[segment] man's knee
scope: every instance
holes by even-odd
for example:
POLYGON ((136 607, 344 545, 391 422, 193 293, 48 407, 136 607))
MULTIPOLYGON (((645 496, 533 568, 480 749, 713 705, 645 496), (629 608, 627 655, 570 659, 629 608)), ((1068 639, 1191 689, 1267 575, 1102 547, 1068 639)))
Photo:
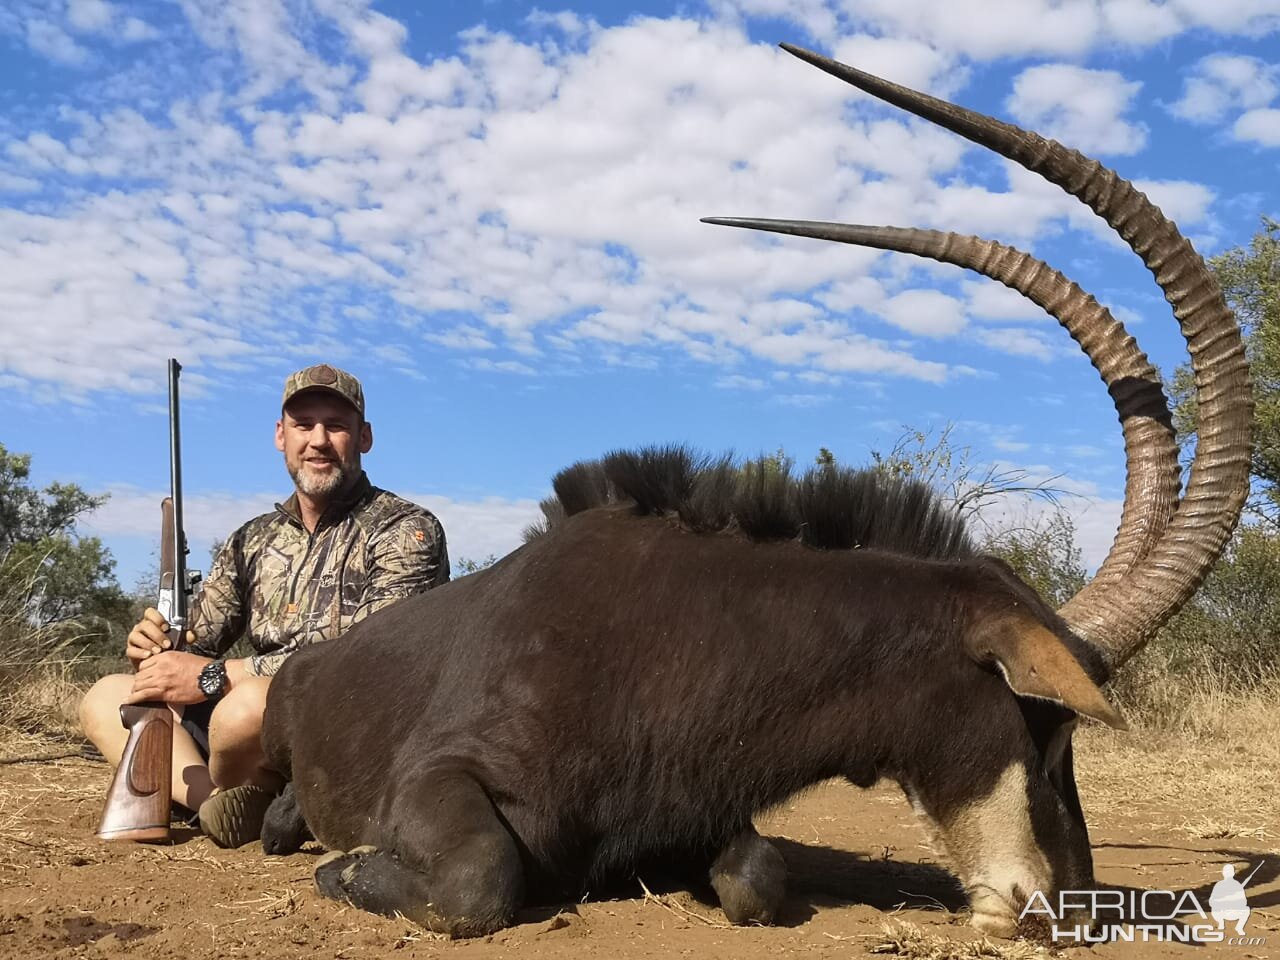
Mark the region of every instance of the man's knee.
POLYGON ((260 737, 269 678, 252 677, 239 682, 214 708, 210 721, 210 741, 219 741, 229 744, 244 742, 257 743, 260 737))
POLYGON ((82 730, 92 739, 101 731, 121 726, 119 715, 119 707, 131 693, 134 679, 132 674, 114 674, 101 677, 82 698, 79 708, 79 718, 82 730))

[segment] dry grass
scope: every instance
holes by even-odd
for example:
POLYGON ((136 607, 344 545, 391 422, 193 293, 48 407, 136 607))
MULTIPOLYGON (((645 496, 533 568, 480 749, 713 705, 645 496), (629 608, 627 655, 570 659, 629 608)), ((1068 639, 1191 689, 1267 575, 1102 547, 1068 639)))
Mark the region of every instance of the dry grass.
POLYGON ((20 689, 8 691, 0 698, 0 756, 10 755, 13 743, 43 741, 81 742, 83 738, 79 730, 78 707, 88 685, 75 677, 76 660, 61 660, 37 665, 26 672, 20 689))
POLYGON ((1078 776, 1092 811, 1125 812, 1152 817, 1177 830, 1203 839, 1275 837, 1280 818, 1280 798, 1273 788, 1280 764, 1280 678, 1272 677, 1245 691, 1233 691, 1207 677, 1189 682, 1175 677, 1163 681, 1155 710, 1130 709, 1131 732, 1121 733, 1089 723, 1077 734, 1075 756, 1078 776))
POLYGON ((1280 729, 1276 722, 1275 708, 1280 702, 1280 665, 1271 664, 1253 668, 1249 676, 1237 676, 1225 665, 1213 661, 1207 653, 1191 659, 1152 645, 1127 664, 1107 693, 1143 734, 1173 734, 1184 740, 1215 742, 1239 740, 1243 727, 1260 722, 1273 736, 1271 746, 1280 753, 1280 729))
POLYGON ((260 896, 254 899, 238 901, 230 905, 218 904, 216 906, 241 912, 246 908, 251 908, 254 912, 262 915, 269 919, 276 919, 292 915, 301 907, 302 896, 296 888, 292 887, 285 888, 266 891, 260 896))
POLYGON ((32 621, 32 608, 43 587, 43 558, 32 557, 18 563, 7 556, 0 558, 0 645, 0 756, 10 755, 12 745, 34 738, 48 740, 80 740, 76 711, 85 685, 76 679, 76 668, 84 662, 73 653, 85 639, 77 635, 75 623, 40 624, 32 621))
POLYGON ((732 925, 721 919, 710 917, 686 907, 675 897, 667 895, 655 895, 640 878, 639 883, 642 889, 645 902, 653 904, 674 914, 707 926, 729 930, 734 929, 732 925))
POLYGON ((1022 941, 995 941, 985 938, 961 940, 926 932, 913 924, 895 919, 886 923, 881 934, 868 945, 868 953, 884 954, 908 958, 912 960, 973 960, 977 958, 997 958, 1001 960, 1038 960, 1051 956, 1047 948, 1022 941))

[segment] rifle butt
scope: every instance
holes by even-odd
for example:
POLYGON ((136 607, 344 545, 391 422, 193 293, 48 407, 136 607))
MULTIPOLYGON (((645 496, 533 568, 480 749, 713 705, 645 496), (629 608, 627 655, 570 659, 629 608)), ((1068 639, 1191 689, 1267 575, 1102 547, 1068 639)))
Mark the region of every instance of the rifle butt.
POLYGON ((120 709, 122 723, 129 731, 129 737, 108 791, 97 835, 102 840, 167 841, 170 837, 170 828, 173 716, 168 706, 163 704, 124 704, 120 709))

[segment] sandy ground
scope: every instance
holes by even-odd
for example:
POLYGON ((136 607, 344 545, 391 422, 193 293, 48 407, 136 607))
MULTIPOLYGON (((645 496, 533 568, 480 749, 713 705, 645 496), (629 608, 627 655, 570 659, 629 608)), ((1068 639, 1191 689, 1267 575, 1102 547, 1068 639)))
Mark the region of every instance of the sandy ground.
POLYGON ((1100 883, 1143 889, 1192 890, 1204 903, 1225 862, 1237 863, 1240 877, 1264 860, 1248 891, 1252 909, 1246 933, 1268 942, 1245 945, 1113 944, 1052 950, 1026 942, 985 941, 967 927, 964 900, 895 787, 861 791, 841 783, 823 784, 759 821, 760 832, 775 838, 791 870, 789 897, 778 925, 767 928, 729 928, 716 906, 687 891, 660 887, 655 877, 628 896, 521 914, 516 925, 489 938, 453 943, 400 921, 375 917, 318 897, 310 881, 318 846, 286 858, 265 858, 258 843, 237 851, 222 851, 192 831, 178 831, 167 847, 101 843, 92 834, 110 772, 105 764, 78 758, 0 765, 0 958, 131 956, 142 958, 322 957, 349 960, 406 956, 557 958, 590 954, 614 958, 717 957, 752 960, 781 954, 840 958, 874 953, 940 960, 950 957, 1063 955, 1069 957, 1280 957, 1280 808, 1273 758, 1239 746, 1227 751, 1141 747, 1095 732, 1077 747, 1081 783, 1100 883))

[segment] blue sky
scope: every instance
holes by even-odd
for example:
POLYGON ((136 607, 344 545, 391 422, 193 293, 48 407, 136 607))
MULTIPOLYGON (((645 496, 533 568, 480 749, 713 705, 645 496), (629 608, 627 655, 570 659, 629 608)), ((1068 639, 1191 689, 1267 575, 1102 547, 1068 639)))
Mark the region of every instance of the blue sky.
POLYGON ((619 446, 676 441, 749 455, 782 447, 803 462, 824 445, 850 463, 891 447, 905 426, 952 432, 978 460, 1063 476, 1089 563, 1099 563, 1113 534, 1124 476, 1119 427, 1098 379, 1057 324, 997 285, 957 270, 805 240, 764 238, 698 223, 702 215, 755 215, 925 226, 990 236, 1035 252, 1105 301, 1165 370, 1181 360, 1180 340, 1159 292, 1139 263, 1077 202, 944 133, 880 106, 776 49, 786 39, 1064 140, 1138 182, 1208 255, 1248 241, 1263 215, 1280 216, 1280 0, 688 0, 678 3, 330 0, 10 0, 0 15, 0 440, 33 456, 37 482, 73 481, 112 498, 84 527, 111 545, 126 585, 149 563, 166 482, 165 357, 184 361, 187 519, 196 553, 289 491, 271 436, 284 376, 309 363, 328 360, 363 378, 376 442, 365 463, 374 482, 428 504, 444 521, 455 558, 511 550, 559 467, 619 446))

